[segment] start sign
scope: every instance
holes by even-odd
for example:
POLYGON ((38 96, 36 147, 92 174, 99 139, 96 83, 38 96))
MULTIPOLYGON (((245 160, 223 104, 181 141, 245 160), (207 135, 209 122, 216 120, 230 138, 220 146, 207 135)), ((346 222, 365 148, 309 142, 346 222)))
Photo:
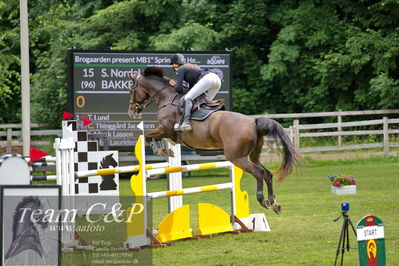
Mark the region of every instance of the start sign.
POLYGON ((384 240, 384 225, 382 221, 377 217, 371 215, 363 217, 358 223, 357 226, 357 237, 358 245, 359 265, 361 266, 379 266, 386 265, 385 243, 384 240))

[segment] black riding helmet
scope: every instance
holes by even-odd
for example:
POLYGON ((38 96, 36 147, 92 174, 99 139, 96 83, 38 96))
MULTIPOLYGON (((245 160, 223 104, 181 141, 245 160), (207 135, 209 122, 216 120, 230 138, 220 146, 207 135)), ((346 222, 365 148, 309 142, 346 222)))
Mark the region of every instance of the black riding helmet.
POLYGON ((178 53, 175 54, 171 57, 170 62, 171 66, 173 64, 177 64, 182 65, 186 63, 186 59, 185 58, 182 54, 178 53))

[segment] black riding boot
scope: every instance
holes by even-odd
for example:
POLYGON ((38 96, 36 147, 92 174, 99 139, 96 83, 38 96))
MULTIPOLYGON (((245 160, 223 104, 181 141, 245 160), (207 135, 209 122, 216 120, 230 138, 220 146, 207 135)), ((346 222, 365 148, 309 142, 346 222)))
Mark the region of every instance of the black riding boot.
POLYGON ((184 119, 183 122, 177 130, 182 132, 191 131, 192 129, 190 120, 191 118, 192 100, 190 99, 186 99, 185 102, 183 118, 184 119))

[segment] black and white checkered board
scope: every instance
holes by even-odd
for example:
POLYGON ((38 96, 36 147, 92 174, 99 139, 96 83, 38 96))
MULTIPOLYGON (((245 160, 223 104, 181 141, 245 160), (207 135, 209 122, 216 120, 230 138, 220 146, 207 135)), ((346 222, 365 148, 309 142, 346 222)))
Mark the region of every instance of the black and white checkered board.
MULTIPOLYGON (((72 120, 70 121, 62 121, 62 134, 63 138, 72 138, 75 143, 74 157, 75 171, 90 170, 100 169, 114 167, 118 165, 119 158, 118 157, 118 151, 98 151, 98 141, 88 141, 87 131, 83 130, 77 130, 77 121, 72 120)), ((92 176, 75 180, 75 193, 79 195, 102 195, 119 196, 119 174, 113 174, 115 175, 103 176, 92 176)))

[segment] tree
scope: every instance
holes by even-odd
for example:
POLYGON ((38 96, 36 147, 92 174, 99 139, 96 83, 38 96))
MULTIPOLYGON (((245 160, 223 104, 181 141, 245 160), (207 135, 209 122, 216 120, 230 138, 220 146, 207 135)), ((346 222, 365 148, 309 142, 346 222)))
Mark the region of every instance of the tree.
MULTIPOLYGON (((60 113, 65 110, 67 94, 67 49, 74 46, 81 49, 166 50, 221 50, 228 49, 233 52, 233 110, 248 114, 291 112, 303 112, 363 109, 397 108, 399 98, 389 96, 399 94, 398 78, 399 36, 399 3, 394 0, 373 1, 369 0, 356 1, 338 0, 333 1, 293 0, 274 1, 254 0, 198 0, 194 1, 180 0, 98 0, 92 1, 44 0, 29 3, 30 27, 32 103, 33 121, 47 123, 58 127, 61 117, 60 113)), ((15 0, 0 1, 0 64, 0 122, 18 122, 20 114, 19 9, 19 2, 15 0)))
POLYGON ((263 79, 273 84, 274 93, 279 94, 287 101, 288 109, 284 107, 285 111, 292 112, 330 111, 339 109, 350 110, 395 107, 395 102, 384 98, 384 94, 379 94, 376 92, 398 92, 395 84, 398 53, 397 46, 392 44, 397 41, 398 25, 398 3, 394 1, 383 1, 376 3, 372 1, 336 1, 317 4, 313 1, 301 1, 297 5, 295 1, 284 1, 271 18, 273 22, 280 25, 281 29, 272 45, 268 57, 270 62, 262 67, 262 73, 263 79))
POLYGON ((20 52, 19 39, 19 16, 18 1, 7 1, 7 5, 4 1, 0 1, 0 49, 1 53, 0 60, 0 123, 16 123, 20 121, 21 99, 20 74, 20 61, 19 56, 20 52))

